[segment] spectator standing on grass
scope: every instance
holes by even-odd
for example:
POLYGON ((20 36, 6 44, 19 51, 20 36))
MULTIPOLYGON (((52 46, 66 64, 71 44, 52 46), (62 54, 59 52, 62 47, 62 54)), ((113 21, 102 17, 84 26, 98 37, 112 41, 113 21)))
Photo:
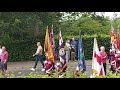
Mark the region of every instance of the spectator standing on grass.
POLYGON ((105 51, 105 47, 103 46, 100 47, 101 52, 100 50, 100 55, 102 60, 105 73, 106 76, 106 61, 108 58, 108 57, 105 51))
POLYGON ((37 49, 35 54, 33 54, 33 57, 36 56, 36 59, 35 64, 33 68, 30 69, 33 71, 35 71, 36 67, 38 63, 38 61, 40 61, 42 65, 43 69, 40 71, 44 71, 45 69, 44 68, 43 55, 42 56, 43 49, 39 41, 37 44, 37 49))
POLYGON ((2 71, 2 75, 5 71, 6 74, 7 67, 8 55, 8 51, 7 53, 6 49, 4 45, 2 48, 1 60, 1 64, 2 68, 1 67, 2 71))

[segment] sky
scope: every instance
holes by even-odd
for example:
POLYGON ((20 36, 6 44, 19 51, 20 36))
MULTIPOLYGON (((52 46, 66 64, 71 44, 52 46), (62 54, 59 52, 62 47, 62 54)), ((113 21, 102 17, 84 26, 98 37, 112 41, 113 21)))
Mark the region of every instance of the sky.
MULTIPOLYGON (((111 20, 114 16, 114 13, 115 12, 106 12, 105 13, 104 15, 107 16, 109 16, 111 20)), ((120 17, 120 12, 116 12, 115 13, 117 13, 117 17, 120 17)), ((98 13, 99 13, 99 12, 98 11, 98 13)))
MULTIPOLYGON (((116 13, 118 15, 115 17, 120 17, 120 12, 104 12, 103 11, 105 17, 106 16, 110 18, 108 19, 114 19, 115 15, 114 14, 116 13)), ((96 12, 97 14, 101 16, 101 12, 96 12)), ((65 14, 64 17, 68 15, 69 14, 65 14)), ((76 16, 76 18, 77 18, 77 17, 76 16)), ((65 18, 64 19, 65 21, 65 18)))

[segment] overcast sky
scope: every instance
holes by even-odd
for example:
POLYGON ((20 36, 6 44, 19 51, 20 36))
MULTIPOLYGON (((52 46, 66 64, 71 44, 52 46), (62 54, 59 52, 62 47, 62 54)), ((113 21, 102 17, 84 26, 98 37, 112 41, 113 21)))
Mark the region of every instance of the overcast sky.
MULTIPOLYGON (((117 17, 120 17, 120 12, 108 12, 103 12, 104 14, 102 15, 107 16, 111 19, 114 19, 115 15, 115 13, 117 14, 117 17)), ((96 12, 97 14, 101 16, 101 12, 96 12)), ((65 14, 64 17, 69 15, 67 14, 65 14)), ((80 17, 75 17, 78 18, 80 17)), ((65 18, 64 19, 65 21, 65 18)), ((68 19, 68 18, 67 17, 67 19, 68 19)))
MULTIPOLYGON (((108 17, 113 18, 114 17, 114 12, 110 12, 105 12, 105 16, 110 16, 108 17)), ((117 17, 120 17, 120 12, 116 12, 115 13, 117 13, 117 17)))

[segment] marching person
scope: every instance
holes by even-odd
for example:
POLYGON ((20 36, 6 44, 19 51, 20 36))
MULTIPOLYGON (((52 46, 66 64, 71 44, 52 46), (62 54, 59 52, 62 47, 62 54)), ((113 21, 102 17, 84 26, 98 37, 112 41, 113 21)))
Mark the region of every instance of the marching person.
POLYGON ((8 51, 7 53, 6 49, 4 45, 2 48, 1 60, 2 70, 2 74, 6 73, 7 67, 8 55, 8 51))
POLYGON ((102 60, 105 73, 106 76, 106 61, 108 58, 108 57, 105 51, 105 47, 103 46, 101 46, 100 49, 100 55, 102 60))
POLYGON ((120 69, 120 51, 118 50, 117 49, 115 57, 116 63, 116 71, 119 71, 120 69))
POLYGON ((115 49, 111 49, 110 52, 110 63, 111 65, 115 63, 115 56, 116 52, 115 49))
POLYGON ((115 56, 116 52, 115 49, 110 49, 110 66, 111 64, 110 69, 113 73, 117 72, 115 70, 116 65, 115 56))
POLYGON ((49 59, 48 58, 48 53, 45 54, 46 58, 46 59, 44 63, 45 65, 45 73, 49 75, 49 76, 52 75, 53 71, 54 73, 54 64, 53 60, 49 59))
POLYGON ((38 63, 38 61, 40 61, 42 65, 43 69, 40 71, 44 71, 45 69, 44 68, 43 55, 42 56, 43 49, 40 42, 37 42, 37 49, 35 54, 33 54, 33 57, 36 56, 36 59, 35 64, 33 68, 30 69, 33 71, 35 71, 36 67, 38 63))
POLYGON ((53 54, 55 62, 57 59, 56 49, 55 45, 52 45, 53 54))
POLYGON ((56 61, 55 68, 57 69, 59 76, 60 77, 64 75, 64 71, 65 73, 68 67, 66 63, 63 67, 62 64, 59 60, 57 63, 56 61))

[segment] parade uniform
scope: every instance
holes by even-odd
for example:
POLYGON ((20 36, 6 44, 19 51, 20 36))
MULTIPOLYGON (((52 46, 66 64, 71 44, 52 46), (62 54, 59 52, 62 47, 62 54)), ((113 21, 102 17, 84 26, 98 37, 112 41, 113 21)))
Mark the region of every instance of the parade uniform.
POLYGON ((53 51, 54 60, 57 60, 56 50, 54 48, 53 51))
POLYGON ((55 66, 60 75, 63 73, 61 72, 65 72, 67 68, 67 65, 66 64, 62 65, 61 62, 57 62, 55 66))
POLYGON ((115 65, 115 53, 112 51, 110 51, 110 61, 111 65, 115 65))
POLYGON ((45 73, 50 74, 52 73, 50 72, 52 72, 54 68, 54 64, 53 61, 48 59, 48 60, 45 61, 45 73))
POLYGON ((120 70, 120 54, 116 55, 115 54, 116 65, 116 69, 119 70, 120 70))

